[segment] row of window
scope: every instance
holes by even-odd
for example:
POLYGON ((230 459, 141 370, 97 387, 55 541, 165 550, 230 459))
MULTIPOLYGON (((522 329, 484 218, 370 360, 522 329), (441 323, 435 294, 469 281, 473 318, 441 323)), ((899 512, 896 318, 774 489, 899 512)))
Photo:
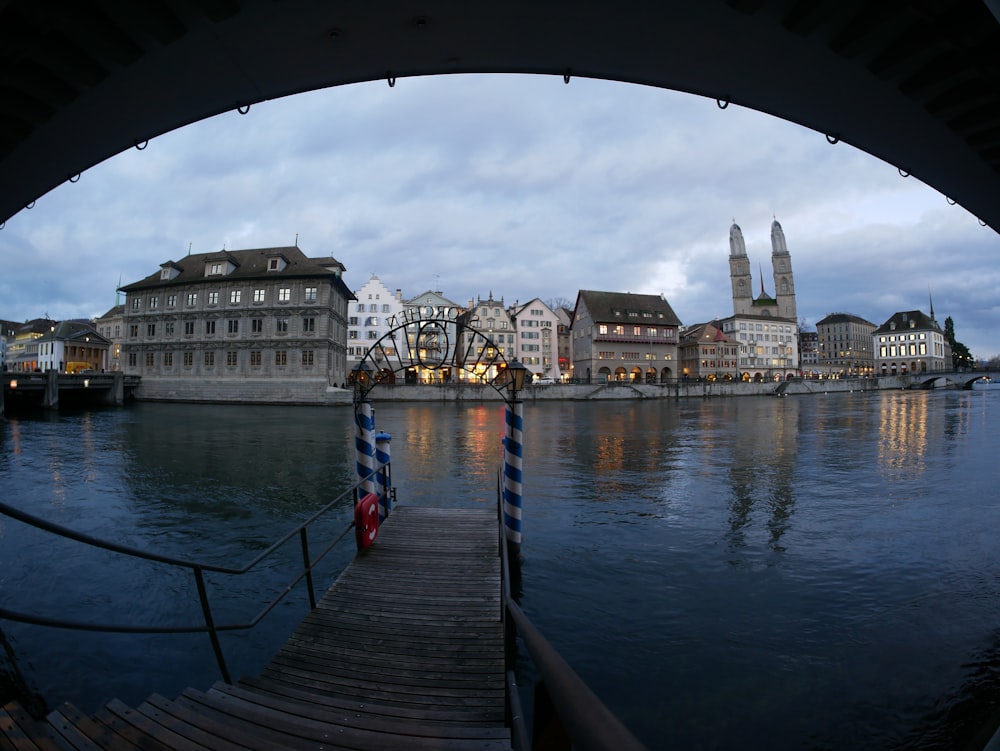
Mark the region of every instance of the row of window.
POLYGON ((771 341, 785 343, 790 343, 793 341, 793 337, 785 335, 773 334, 765 334, 757 335, 755 331, 749 334, 741 333, 737 337, 742 341, 748 341, 752 342, 759 341, 771 341))
POLYGON ((906 356, 927 355, 927 344, 921 341, 919 344, 915 343, 895 345, 882 345, 879 349, 879 357, 884 359, 888 357, 893 358, 899 356, 906 356))
POLYGON ((759 323, 748 323, 740 320, 739 325, 739 330, 774 332, 788 334, 793 333, 790 325, 759 323))
MULTIPOLYGON (((626 352, 616 353, 612 351, 599 351, 597 359, 602 360, 636 360, 643 359, 650 361, 658 359, 657 353, 648 352, 643 355, 637 352, 626 352)), ((668 353, 663 356, 663 360, 672 360, 672 355, 668 353)))
POLYGON ((612 334, 618 336, 625 336, 627 330, 630 335, 638 337, 657 338, 657 337, 670 339, 674 338, 675 330, 671 328, 663 328, 635 326, 627 327, 623 325, 619 325, 609 326, 609 324, 599 324, 598 327, 599 334, 604 335, 612 334))
MULTIPOLYGON (((261 367, 263 362, 262 351, 258 350, 248 351, 248 362, 251 367, 261 367)), ((274 365, 279 366, 284 366, 288 364, 288 350, 274 350, 274 365)), ((226 367, 234 368, 239 366, 239 351, 226 351, 226 367)), ((315 361, 314 350, 301 350, 301 365, 310 367, 315 361)), ((203 365, 207 368, 214 368, 216 363, 216 351, 205 351, 203 355, 203 365)), ((194 367, 194 352, 182 352, 181 357, 181 364, 185 367, 194 367)), ((156 368, 156 361, 159 353, 147 352, 144 358, 144 365, 148 368, 156 368)), ((164 368, 172 368, 174 364, 174 352, 163 352, 162 357, 162 364, 164 368)), ((138 353, 130 353, 128 357, 129 365, 134 367, 138 366, 138 353)))
MULTIPOLYGON (((303 303, 313 303, 317 301, 318 287, 305 287, 303 295, 303 303)), ((265 288, 254 288, 252 292, 252 303, 265 303, 267 297, 265 288)), ((277 293, 277 301, 283 303, 291 302, 291 288, 278 288, 277 293)), ((220 291, 208 291, 205 295, 206 302, 210 306, 219 305, 220 291)), ((233 305, 242 303, 242 289, 232 289, 229 295, 229 303, 233 305)), ((197 306, 199 292, 187 292, 185 298, 185 306, 190 307, 197 306)), ((147 302, 147 310, 159 309, 159 295, 151 295, 147 302)), ((165 295, 166 308, 173 308, 177 306, 178 295, 174 294, 165 295)), ((134 296, 131 305, 132 310, 141 310, 143 297, 134 296)))
POLYGON ((879 343, 902 341, 907 341, 926 340, 926 334, 924 333, 914 334, 912 333, 908 335, 903 334, 897 335, 879 335, 879 343))
MULTIPOLYGON (((156 337, 158 326, 162 327, 163 337, 169 337, 174 336, 177 329, 175 321, 167 321, 160 324, 150 322, 146 324, 145 333, 147 338, 156 337)), ((289 330, 289 318, 274 318, 274 334, 287 334, 289 330)), ((301 322, 301 333, 314 333, 316 329, 316 317, 302 317, 301 322)), ((240 319, 236 318, 226 319, 226 334, 235 335, 240 333, 240 319)), ((264 330, 264 318, 251 318, 249 321, 251 334, 262 334, 264 330)), ((203 321, 205 335, 214 336, 220 328, 216 325, 221 321, 211 320, 203 321)), ((183 335, 192 337, 196 331, 196 321, 183 321, 183 335)), ((140 324, 129 324, 129 337, 134 338, 139 338, 140 324)))
POLYGON ((389 304, 383 304, 379 305, 374 303, 369 304, 361 303, 357 303, 357 312, 376 312, 389 313, 391 312, 391 308, 389 304))

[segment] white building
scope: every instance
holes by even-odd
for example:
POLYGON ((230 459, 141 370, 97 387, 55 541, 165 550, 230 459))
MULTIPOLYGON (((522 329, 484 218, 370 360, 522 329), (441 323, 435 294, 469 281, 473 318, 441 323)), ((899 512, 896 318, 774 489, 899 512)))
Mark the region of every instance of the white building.
POLYGON ((799 375, 799 361, 797 325, 795 321, 764 315, 735 315, 722 320, 722 329, 725 334, 738 342, 739 346, 738 364, 739 378, 744 381, 755 381, 778 380, 799 375))
POLYGON ((77 321, 64 321, 56 323, 44 334, 36 340, 38 368, 43 372, 54 370, 59 372, 74 373, 86 370, 104 372, 110 370, 109 354, 112 342, 101 335, 90 325, 77 321))
POLYGON ((370 346, 388 333, 405 309, 400 288, 393 293, 384 285, 377 275, 373 274, 370 279, 364 286, 354 292, 356 300, 349 305, 348 326, 347 358, 349 371, 356 363, 361 361, 370 346))
POLYGON ((930 316, 916 310, 896 313, 874 331, 873 338, 875 362, 875 374, 880 375, 915 374, 929 372, 951 371, 953 366, 951 347, 933 316, 933 309, 930 316))
POLYGON ((516 306, 510 309, 511 320, 515 330, 515 344, 514 353, 517 359, 528 368, 534 379, 545 377, 561 380, 561 374, 559 366, 558 335, 560 320, 559 316, 537 297, 527 304, 516 306))

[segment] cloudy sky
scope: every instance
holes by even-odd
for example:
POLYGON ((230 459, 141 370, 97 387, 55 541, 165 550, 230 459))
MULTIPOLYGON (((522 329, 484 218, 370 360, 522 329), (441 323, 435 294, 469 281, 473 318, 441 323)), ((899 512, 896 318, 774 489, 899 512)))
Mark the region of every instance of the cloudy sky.
POLYGON ((932 189, 848 145, 830 146, 823 135, 734 105, 721 111, 713 100, 640 86, 557 77, 456 75, 359 84, 255 105, 247 115, 228 113, 154 139, 144 151, 130 150, 84 173, 78 183, 63 185, 11 219, 0 233, 0 319, 92 317, 106 312, 116 301, 115 287, 143 278, 186 254, 295 244, 312 256, 332 255, 346 265, 346 283, 357 290, 374 274, 409 298, 433 288, 459 303, 492 293, 510 303, 539 298, 575 300, 578 289, 664 294, 685 325, 731 314, 727 235, 734 219, 742 227, 757 289, 761 265, 768 276, 771 221, 777 217, 784 229, 795 275, 799 317, 811 328, 828 312, 851 312, 879 325, 896 311, 933 308, 939 323, 952 316, 958 337, 978 358, 1000 355, 1000 236, 932 189))

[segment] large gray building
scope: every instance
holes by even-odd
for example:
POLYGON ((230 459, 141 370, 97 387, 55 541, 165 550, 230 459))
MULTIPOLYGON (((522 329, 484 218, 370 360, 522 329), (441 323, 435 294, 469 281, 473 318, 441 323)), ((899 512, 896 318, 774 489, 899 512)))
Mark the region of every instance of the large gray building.
POLYGON ((346 351, 347 305, 355 297, 341 278, 345 267, 332 257, 309 258, 296 246, 195 254, 161 264, 159 272, 120 288, 127 296, 124 311, 123 371, 143 376, 142 398, 320 403, 347 381, 346 351))
POLYGON ((818 350, 817 367, 820 372, 834 376, 871 376, 874 372, 873 335, 877 325, 853 314, 835 313, 826 316, 816 324, 818 340, 818 350))
POLYGON ((678 333, 681 323, 665 297, 656 295, 579 290, 572 323, 574 379, 579 381, 655 383, 670 381, 678 376, 678 333))

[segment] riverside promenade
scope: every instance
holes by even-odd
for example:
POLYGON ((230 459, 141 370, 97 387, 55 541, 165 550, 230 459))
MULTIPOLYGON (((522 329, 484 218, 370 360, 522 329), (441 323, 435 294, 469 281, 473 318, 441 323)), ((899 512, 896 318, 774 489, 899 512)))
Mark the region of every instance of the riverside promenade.
MULTIPOLYGON (((989 374, 982 372, 885 376, 874 378, 825 379, 799 379, 758 382, 680 380, 665 383, 647 384, 622 381, 583 384, 573 383, 528 386, 518 395, 523 402, 555 401, 676 399, 757 396, 786 396, 883 390, 949 388, 962 388, 978 377, 989 374)), ((214 381, 210 379, 192 379, 145 376, 135 392, 135 398, 140 401, 327 406, 351 406, 353 391, 318 380, 281 381, 265 379, 214 381)), ((471 383, 408 384, 380 383, 371 395, 372 402, 499 402, 503 399, 491 385, 471 383)))

